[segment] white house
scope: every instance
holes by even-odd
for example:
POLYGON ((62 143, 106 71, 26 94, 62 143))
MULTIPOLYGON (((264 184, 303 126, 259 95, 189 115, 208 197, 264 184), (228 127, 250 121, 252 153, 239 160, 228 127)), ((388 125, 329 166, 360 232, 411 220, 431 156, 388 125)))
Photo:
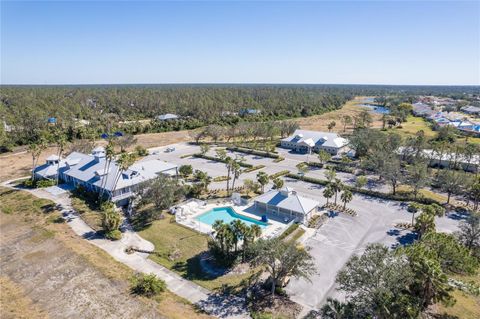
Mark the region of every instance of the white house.
POLYGON ((336 155, 345 151, 348 143, 347 139, 340 137, 337 133, 332 133, 303 130, 296 130, 292 135, 281 140, 281 147, 294 150, 294 151, 303 153, 312 152, 319 152, 320 150, 324 150, 333 155, 336 155))
POLYGON ((300 195, 293 189, 286 187, 279 190, 272 190, 255 198, 254 203, 256 209, 263 209, 268 213, 277 215, 290 221, 294 219, 298 222, 306 224, 310 219, 320 203, 312 199, 300 195))
POLYGON ((462 112, 473 115, 480 115, 480 107, 472 106, 464 106, 466 107, 462 107, 461 110, 462 112))
POLYGON ((163 121, 174 120, 179 119, 179 116, 175 114, 167 113, 168 114, 164 114, 157 116, 157 118, 158 120, 163 121))
POLYGON ((103 193, 113 201, 120 205, 126 204, 138 185, 143 182, 154 178, 160 174, 175 176, 179 173, 177 165, 156 159, 137 162, 131 166, 125 171, 120 170, 115 160, 109 164, 105 156, 105 151, 103 147, 98 147, 93 150, 91 154, 85 154, 77 152, 73 152, 64 159, 60 159, 54 155, 49 157, 44 165, 39 166, 34 170, 36 177, 49 179, 56 178, 58 165, 60 166, 59 173, 59 178, 65 182, 76 187, 81 186, 90 191, 100 193, 103 188, 103 193))

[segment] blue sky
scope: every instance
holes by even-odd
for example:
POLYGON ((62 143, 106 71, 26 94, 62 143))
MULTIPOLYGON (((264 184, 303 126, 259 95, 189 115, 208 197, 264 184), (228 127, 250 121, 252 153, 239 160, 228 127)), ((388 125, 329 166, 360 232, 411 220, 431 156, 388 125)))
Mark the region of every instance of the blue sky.
POLYGON ((111 83, 348 83, 371 84, 480 84, 480 5, 478 1, 343 1, 277 2, 203 1, 189 2, 89 1, 81 2, 67 1, 47 2, 1 1, 1 84, 88 84, 111 83))

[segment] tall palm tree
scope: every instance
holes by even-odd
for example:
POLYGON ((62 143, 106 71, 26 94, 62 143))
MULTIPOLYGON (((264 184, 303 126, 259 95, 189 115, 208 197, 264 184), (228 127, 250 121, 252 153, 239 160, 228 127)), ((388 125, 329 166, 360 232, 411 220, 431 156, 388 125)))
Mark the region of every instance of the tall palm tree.
POLYGON ((111 138, 105 148, 105 160, 104 173, 102 177, 100 188, 99 199, 101 199, 102 198, 104 194, 104 190, 106 186, 108 179, 109 172, 111 163, 113 160, 115 156, 114 147, 114 142, 111 138))
POLYGON ((115 177, 115 182, 110 194, 110 199, 112 199, 117 186, 119 180, 121 176, 129 167, 135 163, 136 159, 136 157, 134 153, 131 154, 127 153, 122 153, 117 161, 117 164, 118 168, 117 173, 115 177))
POLYGON ((232 192, 235 188, 235 183, 237 179, 238 179, 242 172, 241 167, 239 162, 235 160, 234 162, 233 160, 232 167, 233 178, 232 185, 232 192))
POLYGON ((335 179, 330 185, 331 188, 334 193, 335 198, 334 199, 334 203, 336 206, 337 202, 337 197, 338 193, 342 190, 343 186, 343 185, 340 179, 336 178, 335 179))
POLYGON ((28 152, 30 152, 32 156, 32 174, 31 178, 33 182, 35 179, 35 175, 34 171, 38 164, 38 161, 42 152, 47 148, 47 141, 43 138, 42 138, 37 142, 36 142, 29 144, 28 148, 28 152))
POLYGON ((59 183, 59 172, 61 157, 65 150, 66 142, 67 144, 66 136, 63 134, 58 134, 56 137, 56 142, 58 150, 58 154, 57 152, 58 158, 57 168, 56 181, 56 185, 60 184, 59 183))
POLYGON ((329 185, 324 189, 323 194, 323 195, 327 200, 327 206, 329 202, 329 200, 332 196, 333 198, 334 192, 335 191, 333 191, 331 186, 329 185))
POLYGON ((231 171, 232 169, 233 161, 231 157, 226 157, 225 159, 225 163, 227 170, 227 179, 226 183, 227 189, 227 195, 229 192, 229 188, 230 182, 229 184, 231 171))
POLYGON ((233 233, 233 237, 234 249, 235 253, 237 252, 238 248, 238 242, 243 239, 244 239, 243 235, 247 226, 246 225, 245 223, 238 219, 233 220, 230 225, 233 233))
POLYGON ((345 189, 341 195, 341 200, 344 204, 344 209, 346 208, 346 204, 352 200, 353 196, 351 191, 347 189, 345 189))

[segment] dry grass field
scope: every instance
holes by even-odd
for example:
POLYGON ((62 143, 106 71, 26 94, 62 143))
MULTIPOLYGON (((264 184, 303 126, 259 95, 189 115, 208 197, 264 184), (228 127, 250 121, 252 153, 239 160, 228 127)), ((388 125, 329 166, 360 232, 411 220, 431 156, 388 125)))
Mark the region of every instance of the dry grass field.
MULTIPOLYGON (((0 156, 0 181, 3 181, 15 178, 26 176, 30 174, 32 165, 32 159, 31 154, 25 151, 22 147, 20 150, 13 153, 8 153, 0 156)), ((143 134, 136 136, 137 140, 137 145, 141 145, 147 148, 158 146, 162 146, 180 142, 188 141, 190 139, 189 135, 189 131, 176 131, 172 132, 143 134)), ((48 156, 57 152, 56 147, 50 147, 42 153, 38 163, 43 164, 48 156)), ((103 145, 106 143, 102 140, 97 142, 98 145, 103 145)))
POLYGON ((2 270, 0 297, 0 318, 158 318, 210 318, 206 315, 197 313, 192 305, 168 291, 152 300, 132 295, 129 290, 129 280, 134 273, 131 269, 116 261, 106 253, 75 235, 67 225, 58 221, 59 213, 54 211, 47 212, 46 206, 50 204, 48 200, 40 200, 25 192, 0 188, 0 266, 2 270))
MULTIPOLYGON (((319 115, 312 116, 294 120, 299 124, 302 129, 309 130, 324 131, 328 131, 328 124, 333 121, 337 122, 335 126, 332 130, 334 132, 343 133, 343 125, 342 120, 343 116, 348 115, 352 117, 359 115, 363 110, 368 109, 363 107, 359 106, 364 97, 356 97, 355 99, 346 103, 341 109, 319 115)), ((372 113, 371 114, 374 121, 372 125, 373 128, 382 128, 381 116, 380 114, 372 113)), ((348 125, 345 132, 351 132, 353 129, 352 125, 348 125)))
MULTIPOLYGON (((332 131, 342 133, 344 128, 341 120, 344 115, 354 116, 359 114, 364 108, 358 106, 361 102, 362 98, 359 97, 346 103, 342 109, 318 115, 292 120, 299 123, 301 129, 328 131, 327 125, 332 121, 336 121, 336 125, 332 131)), ((25 151, 25 146, 13 153, 8 153, 0 156, 0 181, 4 181, 10 179, 29 175, 32 165, 32 159, 30 154, 25 151)), ((191 140, 190 135, 191 131, 185 130, 183 131, 178 131, 159 133, 152 133, 136 135, 137 144, 147 148, 172 144, 191 140)), ((46 158, 51 154, 56 153, 56 147, 50 147, 42 153, 39 163, 44 163, 46 158)), ((372 113, 374 120, 372 127, 381 128, 381 115, 372 113)), ((97 142, 98 145, 104 145, 105 141, 102 140, 97 142)), ((349 126, 346 132, 351 132, 353 127, 349 126)))

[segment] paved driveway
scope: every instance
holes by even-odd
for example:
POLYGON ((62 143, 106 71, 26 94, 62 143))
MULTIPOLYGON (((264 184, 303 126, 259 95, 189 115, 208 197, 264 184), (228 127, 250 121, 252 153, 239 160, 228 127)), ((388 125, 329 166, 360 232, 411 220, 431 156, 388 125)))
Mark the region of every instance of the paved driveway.
MULTIPOLYGON (((411 214, 397 202, 386 201, 355 195, 353 200, 348 206, 355 209, 359 216, 353 217, 343 214, 332 217, 306 242, 306 246, 310 247, 318 273, 311 278, 311 282, 303 279, 293 279, 287 287, 287 291, 294 301, 308 308, 319 309, 328 297, 342 298, 343 296, 335 288, 335 279, 337 272, 341 270, 350 257, 354 254, 361 254, 368 243, 381 243, 389 247, 394 247, 398 245, 407 243, 412 241, 414 237, 411 232, 399 229, 393 226, 399 222, 411 220, 411 214)), ((441 231, 450 232, 457 230, 458 222, 457 218, 443 217, 436 219, 437 229, 441 231)))

